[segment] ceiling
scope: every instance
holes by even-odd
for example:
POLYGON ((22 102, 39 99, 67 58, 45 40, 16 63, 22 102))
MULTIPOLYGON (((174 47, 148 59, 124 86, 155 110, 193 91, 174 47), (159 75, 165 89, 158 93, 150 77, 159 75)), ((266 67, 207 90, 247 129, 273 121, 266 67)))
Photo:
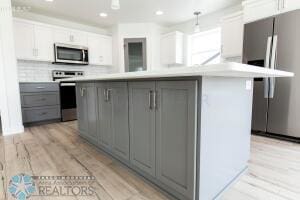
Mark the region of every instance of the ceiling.
POLYGON ((47 2, 44 0, 12 0, 13 6, 30 6, 32 12, 45 15, 74 21, 90 25, 95 25, 105 27, 107 27, 117 23, 152 22, 158 23, 164 25, 172 25, 184 22, 193 18, 193 12, 197 10, 201 11, 204 15, 213 12, 241 3, 242 0, 120 0, 121 8, 120 10, 113 10, 110 8, 111 0, 53 0, 53 2, 47 2), (107 18, 98 17, 100 12, 104 12, 108 14, 107 18), (158 10, 162 10, 165 15, 158 16, 154 14, 158 10))

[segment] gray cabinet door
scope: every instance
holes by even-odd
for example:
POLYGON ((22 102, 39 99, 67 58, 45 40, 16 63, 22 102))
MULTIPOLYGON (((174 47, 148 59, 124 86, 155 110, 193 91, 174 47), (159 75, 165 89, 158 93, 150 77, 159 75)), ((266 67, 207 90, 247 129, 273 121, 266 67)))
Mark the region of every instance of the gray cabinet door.
POLYGON ((195 172, 196 130, 196 115, 197 111, 196 98, 197 93, 196 90, 197 81, 158 81, 156 85, 157 94, 156 95, 157 102, 156 111, 156 176, 161 182, 190 199, 194 199, 195 181, 195 172))
POLYGON ((107 96, 107 92, 108 84, 106 83, 97 83, 96 86, 97 90, 98 102, 98 129, 99 141, 100 147, 105 148, 105 150, 111 151, 112 131, 112 106, 107 96))
POLYGON ((128 91, 127 82, 115 82, 113 83, 109 83, 108 92, 108 98, 111 105, 112 110, 111 119, 112 146, 113 153, 125 160, 129 162, 129 130, 128 107, 128 91))
POLYGON ((79 129, 80 133, 92 140, 92 142, 96 142, 97 140, 97 112, 96 95, 96 91, 95 84, 93 83, 79 83, 76 88, 76 92, 78 108, 78 117, 79 129))
POLYGON ((130 161, 132 165, 141 170, 155 177, 155 110, 152 108, 151 110, 149 103, 151 103, 151 91, 155 91, 155 82, 129 82, 129 109, 130 143, 130 161))
POLYGON ((83 83, 77 83, 76 86, 76 97, 77 107, 78 125, 79 133, 83 135, 86 135, 88 131, 88 118, 86 110, 87 110, 87 99, 84 95, 83 91, 85 87, 83 83))

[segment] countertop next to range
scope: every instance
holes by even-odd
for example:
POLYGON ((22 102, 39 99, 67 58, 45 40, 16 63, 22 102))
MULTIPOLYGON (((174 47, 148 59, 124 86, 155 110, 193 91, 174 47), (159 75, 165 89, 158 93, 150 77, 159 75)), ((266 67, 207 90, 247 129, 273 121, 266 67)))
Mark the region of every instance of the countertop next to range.
POLYGON ((92 76, 88 76, 76 78, 64 79, 63 82, 70 81, 79 81, 106 80, 120 80, 152 78, 160 78, 183 77, 211 76, 226 77, 248 77, 252 78, 257 77, 293 77, 294 73, 283 71, 270 69, 243 64, 230 62, 228 63, 224 63, 208 65, 203 66, 183 67, 166 68, 166 69, 150 71, 134 72, 119 73, 109 74, 104 74, 92 76))

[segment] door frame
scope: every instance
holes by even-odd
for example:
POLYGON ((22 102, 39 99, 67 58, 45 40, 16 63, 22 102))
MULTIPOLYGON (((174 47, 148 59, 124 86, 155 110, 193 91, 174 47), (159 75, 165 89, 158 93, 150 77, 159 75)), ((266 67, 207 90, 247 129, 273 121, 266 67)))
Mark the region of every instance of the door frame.
POLYGON ((143 70, 146 71, 147 69, 147 39, 145 38, 124 38, 124 56, 125 72, 129 72, 129 57, 128 44, 131 43, 142 43, 142 47, 143 63, 143 70))

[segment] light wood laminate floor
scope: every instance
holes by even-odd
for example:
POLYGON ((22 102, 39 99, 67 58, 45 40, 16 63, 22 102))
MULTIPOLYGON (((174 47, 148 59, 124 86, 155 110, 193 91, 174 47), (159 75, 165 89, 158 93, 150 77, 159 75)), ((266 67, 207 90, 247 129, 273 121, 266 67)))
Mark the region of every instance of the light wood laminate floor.
MULTIPOLYGON (((92 175, 96 177, 96 184, 95 184, 97 195, 91 198, 83 197, 32 197, 29 199, 76 199, 125 200, 165 200, 169 199, 166 195, 159 191, 156 187, 116 161, 112 159, 103 153, 99 152, 91 145, 87 143, 78 136, 76 122, 67 122, 26 128, 25 133, 11 136, 0 137, 0 199, 13 199, 7 191, 7 187, 10 177, 19 173, 26 173, 32 175, 43 176, 83 176, 92 175)), ((251 153, 251 159, 249 165, 249 171, 223 195, 222 200, 300 200, 300 145, 292 143, 256 136, 252 136, 251 153)))

